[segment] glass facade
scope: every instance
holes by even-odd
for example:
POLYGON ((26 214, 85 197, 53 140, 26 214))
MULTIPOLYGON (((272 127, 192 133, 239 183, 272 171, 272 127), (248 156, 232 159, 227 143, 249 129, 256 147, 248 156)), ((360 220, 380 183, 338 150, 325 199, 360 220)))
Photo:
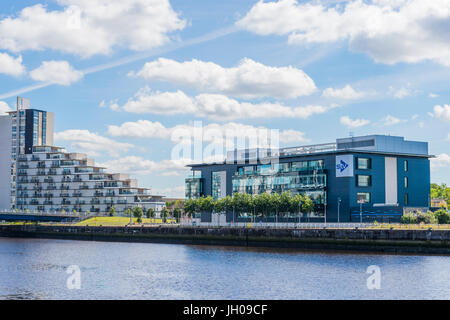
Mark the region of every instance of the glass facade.
POLYGON ((324 164, 323 160, 312 160, 308 161, 303 161, 279 163, 240 167, 232 178, 232 188, 233 193, 237 193, 258 194, 266 192, 275 193, 281 193, 285 191, 289 191, 293 194, 304 194, 309 196, 318 205, 324 205, 326 200, 327 174, 324 169, 324 164))
POLYGON ((200 198, 203 194, 203 179, 194 177, 192 178, 186 178, 185 181, 185 195, 186 199, 191 199, 200 198))
POLYGON ((220 171, 216 172, 212 172, 212 197, 215 199, 219 199, 223 197, 226 190, 226 180, 225 182, 226 172, 224 171, 220 171))

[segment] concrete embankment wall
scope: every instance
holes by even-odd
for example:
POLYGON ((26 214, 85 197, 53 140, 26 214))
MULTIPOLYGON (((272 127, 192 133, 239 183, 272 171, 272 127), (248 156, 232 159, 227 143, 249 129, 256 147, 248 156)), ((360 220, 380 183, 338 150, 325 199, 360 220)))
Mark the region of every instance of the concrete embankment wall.
POLYGON ((450 254, 450 231, 440 230, 394 230, 372 229, 299 229, 258 228, 194 227, 170 226, 135 227, 101 227, 67 226, 15 225, 0 225, 0 237, 19 237, 103 241, 172 243, 247 246, 297 248, 328 250, 352 250, 378 252, 388 252, 450 254))

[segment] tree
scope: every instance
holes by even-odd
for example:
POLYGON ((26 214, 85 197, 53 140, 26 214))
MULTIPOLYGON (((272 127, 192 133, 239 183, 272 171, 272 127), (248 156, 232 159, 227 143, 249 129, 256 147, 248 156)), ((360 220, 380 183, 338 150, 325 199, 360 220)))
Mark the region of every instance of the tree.
POLYGON ((155 210, 151 207, 149 207, 146 211, 146 217, 149 218, 154 218, 155 216, 155 210))
POLYGON ((111 206, 109 210, 109 216, 111 216, 111 217, 116 215, 116 210, 114 206, 111 206))
POLYGON ((290 211, 291 207, 291 199, 293 198, 291 193, 289 192, 282 192, 280 196, 280 206, 279 208, 281 215, 284 215, 290 211))
POLYGON ((161 215, 163 220, 163 223, 165 223, 169 214, 169 213, 168 209, 164 206, 161 211, 161 215))
POLYGON ((210 196, 206 196, 208 197, 204 197, 200 198, 200 210, 203 212, 210 212, 214 209, 215 203, 214 199, 210 196))
POLYGON ((314 207, 315 207, 314 203, 311 199, 310 197, 306 196, 303 197, 303 202, 301 207, 302 211, 308 215, 312 212, 314 211, 314 207))
POLYGON ((189 199, 185 202, 184 206, 184 210, 186 213, 190 218, 195 214, 196 210, 196 200, 194 199, 189 199))
POLYGON ((131 223, 131 216, 132 212, 130 208, 128 208, 125 210, 125 214, 130 217, 130 225, 131 223))
POLYGON ((133 210, 133 215, 136 219, 137 217, 137 222, 140 223, 142 222, 143 211, 141 207, 135 207, 133 210))
POLYGON ((439 224, 446 224, 450 223, 450 215, 446 210, 442 209, 438 210, 437 210, 434 214, 439 224))
POLYGON ((177 222, 180 222, 181 218, 181 209, 177 207, 175 207, 173 211, 174 217, 175 217, 177 222))

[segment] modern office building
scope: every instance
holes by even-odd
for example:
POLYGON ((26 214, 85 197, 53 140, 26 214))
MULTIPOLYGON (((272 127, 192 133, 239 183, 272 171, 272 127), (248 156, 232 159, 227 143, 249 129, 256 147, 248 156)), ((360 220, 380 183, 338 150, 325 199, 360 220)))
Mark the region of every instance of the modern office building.
MULTIPOLYGON (((191 164, 192 176, 186 179, 186 199, 209 195, 217 199, 235 193, 259 194, 265 192, 271 193, 289 191, 293 194, 306 194, 315 202, 315 212, 308 221, 324 221, 325 214, 328 222, 359 222, 361 218, 365 221, 398 221, 404 211, 429 208, 430 202, 430 165, 427 142, 408 141, 401 137, 378 135, 365 136, 337 139, 335 143, 269 150, 236 150, 228 153, 226 161, 218 163, 191 164)), ((202 214, 202 221, 210 223, 211 215, 202 214)), ((228 213, 227 218, 229 222, 231 217, 228 213)))
POLYGON ((139 187, 136 179, 130 179, 129 175, 118 173, 107 173, 104 168, 95 165, 94 160, 81 153, 68 153, 62 148, 53 146, 53 113, 29 108, 29 100, 17 98, 17 110, 12 112, 5 116, 0 116, 0 192, 0 209, 14 209, 47 212, 75 211, 80 212, 108 212, 113 205, 117 212, 122 212, 129 208, 139 206, 145 209, 151 207, 159 214, 165 202, 154 199, 149 193, 149 189, 139 187))

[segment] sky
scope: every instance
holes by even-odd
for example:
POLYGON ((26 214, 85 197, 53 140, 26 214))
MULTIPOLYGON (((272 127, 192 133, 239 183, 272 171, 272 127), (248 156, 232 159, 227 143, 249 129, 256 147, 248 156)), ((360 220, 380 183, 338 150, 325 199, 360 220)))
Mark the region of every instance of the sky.
POLYGON ((179 156, 192 142, 181 137, 194 135, 200 125, 203 129, 203 148, 230 141, 216 133, 233 132, 236 136, 276 129, 280 147, 327 143, 351 135, 384 134, 402 136, 406 139, 429 142, 429 153, 437 156, 430 161, 432 182, 450 184, 450 0, 422 1, 418 0, 316 1, 195 0, 56 0, 42 1, 2 0, 0 4, 0 114, 14 108, 17 95, 30 99, 32 108, 55 112, 55 144, 73 152, 85 152, 110 171, 129 173, 138 179, 140 186, 151 188, 153 193, 179 197, 184 195, 184 180, 189 172, 185 167, 188 161, 208 161, 208 156, 189 160, 185 153, 179 156))

